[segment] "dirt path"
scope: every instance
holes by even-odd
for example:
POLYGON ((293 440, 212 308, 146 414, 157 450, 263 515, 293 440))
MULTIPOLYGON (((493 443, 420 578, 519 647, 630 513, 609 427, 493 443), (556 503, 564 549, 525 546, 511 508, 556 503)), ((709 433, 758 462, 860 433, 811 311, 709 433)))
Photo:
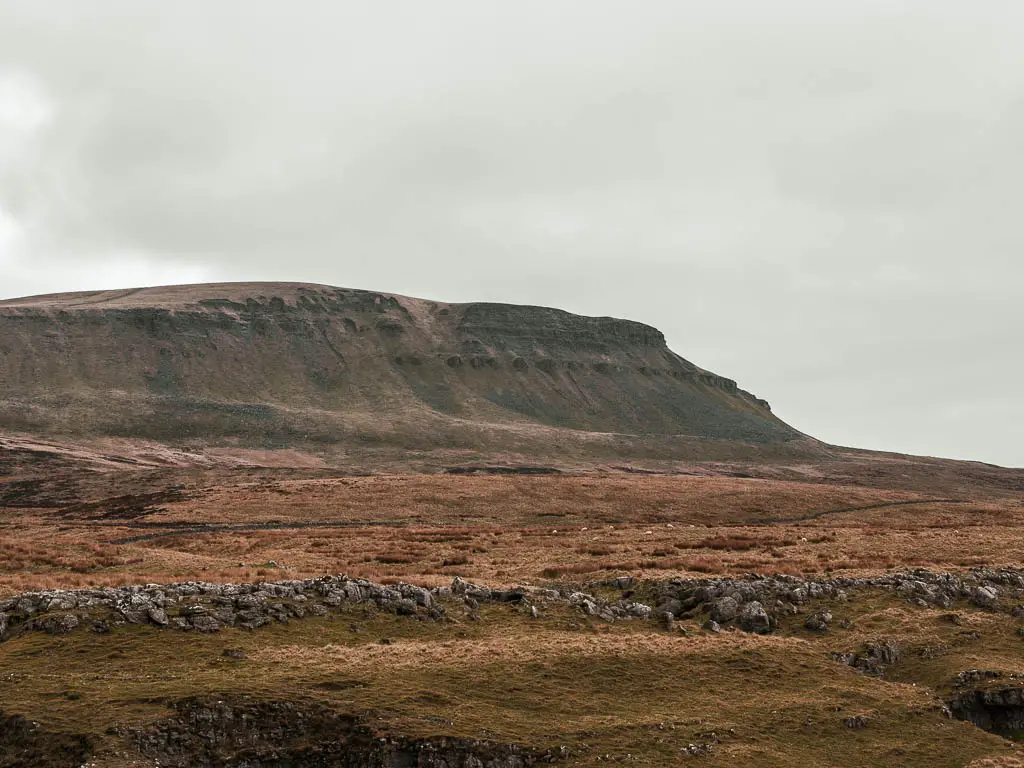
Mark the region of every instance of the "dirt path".
POLYGON ((871 510, 892 507, 928 504, 957 504, 970 503, 969 500, 959 499, 922 499, 916 500, 886 502, 868 505, 819 511, 800 516, 781 518, 765 521, 764 524, 794 523, 808 521, 831 515, 851 512, 871 510))

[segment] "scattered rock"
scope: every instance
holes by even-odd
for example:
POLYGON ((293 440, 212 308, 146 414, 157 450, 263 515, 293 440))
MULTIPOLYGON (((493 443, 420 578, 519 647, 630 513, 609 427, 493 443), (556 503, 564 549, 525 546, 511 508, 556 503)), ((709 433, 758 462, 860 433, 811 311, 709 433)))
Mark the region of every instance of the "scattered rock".
POLYGON ((400 615, 415 615, 416 613, 417 604, 414 600, 407 598, 402 598, 396 601, 396 612, 400 615))
POLYGON ((713 605, 711 612, 711 619, 719 623, 725 623, 735 619, 739 612, 740 606, 734 598, 728 596, 719 599, 713 605))
POLYGON ((998 671, 973 669, 963 671, 957 674, 954 683, 955 687, 961 687, 972 686, 983 681, 998 679, 1002 677, 1002 673, 998 671))
POLYGON ((828 610, 823 608, 807 617, 804 623, 806 629, 817 632, 827 632, 830 628, 833 617, 828 610))
POLYGON ((692 743, 680 749, 681 754, 686 757, 698 756, 702 756, 710 754, 713 752, 714 746, 712 743, 692 743))
POLYGON ((213 616, 199 615, 191 618, 191 624, 194 629, 200 632, 205 632, 210 633, 220 631, 223 626, 213 616))
POLYGON ((69 633, 79 625, 79 618, 73 614, 67 613, 61 613, 44 617, 37 620, 37 625, 44 631, 52 635, 60 635, 69 633))
MULTIPOLYGON (((93 629, 102 631, 127 624, 150 624, 180 631, 210 631, 233 626, 253 630, 275 621, 283 623, 309 616, 325 616, 348 605, 433 620, 445 619, 443 601, 454 598, 464 601, 473 618, 483 603, 528 603, 533 616, 534 604, 561 603, 576 607, 582 614, 606 621, 677 618, 705 609, 716 626, 735 622, 745 631, 766 634, 776 627, 776 617, 809 611, 804 625, 813 631, 826 631, 830 623, 827 609, 813 607, 813 600, 842 600, 854 589, 885 589, 916 603, 947 607, 960 599, 988 609, 998 607, 1000 595, 1017 596, 1024 587, 1024 570, 976 568, 965 574, 938 573, 922 570, 864 578, 807 579, 791 576, 683 579, 641 584, 631 577, 619 577, 593 585, 631 592, 618 600, 607 600, 589 592, 533 587, 493 589, 455 577, 450 587, 427 589, 407 584, 385 585, 339 576, 249 584, 216 584, 200 582, 94 589, 33 592, 0 599, 0 632, 7 636, 16 630, 73 631, 72 620, 55 616, 89 617, 93 629), (625 599, 646 588, 651 604, 625 599)), ((1024 614, 1024 604, 1010 610, 1016 616, 1024 614)), ((871 667, 870 655, 862 662, 871 667)))
MULTIPOLYGON (((750 602, 759 602, 775 626, 775 616, 791 615, 812 601, 826 599, 839 602, 848 600, 852 590, 879 589, 894 592, 916 605, 949 608, 958 600, 967 600, 982 607, 997 608, 1000 591, 1005 588, 1011 596, 1024 588, 1024 570, 980 567, 963 574, 935 572, 923 569, 864 578, 851 578, 808 579, 785 575, 765 577, 672 579, 652 585, 656 606, 667 606, 670 600, 678 600, 684 609, 682 615, 705 606, 713 620, 723 623, 736 620, 750 602)), ((601 586, 614 586, 613 580, 596 583, 601 586)))
POLYGON ((661 614, 670 613, 676 617, 681 616, 684 611, 683 603, 677 599, 673 598, 660 603, 655 610, 656 613, 661 614))
POLYGON ((970 602, 981 607, 988 608, 993 608, 997 606, 998 602, 998 592, 994 586, 978 586, 970 590, 969 596, 970 602))
POLYGON ((769 634, 772 630, 772 623, 767 613, 760 602, 755 601, 744 604, 739 620, 740 626, 744 631, 757 634, 769 634))
POLYGON ((901 660, 902 652, 898 645, 890 639, 874 643, 868 643, 862 651, 858 652, 836 653, 832 654, 834 659, 866 673, 880 677, 884 676, 885 669, 901 660))

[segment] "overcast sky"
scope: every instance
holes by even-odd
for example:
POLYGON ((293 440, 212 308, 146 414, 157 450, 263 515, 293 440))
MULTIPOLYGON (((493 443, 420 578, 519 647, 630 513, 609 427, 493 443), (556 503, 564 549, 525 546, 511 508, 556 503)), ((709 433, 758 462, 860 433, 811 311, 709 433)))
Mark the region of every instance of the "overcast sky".
POLYGON ((1024 2, 921 1, 451 0, 267 1, 0 0, 0 298, 55 291, 221 280, 311 281, 454 301, 487 300, 552 305, 580 313, 629 317, 662 328, 676 352, 766 398, 792 425, 831 443, 1024 465, 1024 44, 1024 2))

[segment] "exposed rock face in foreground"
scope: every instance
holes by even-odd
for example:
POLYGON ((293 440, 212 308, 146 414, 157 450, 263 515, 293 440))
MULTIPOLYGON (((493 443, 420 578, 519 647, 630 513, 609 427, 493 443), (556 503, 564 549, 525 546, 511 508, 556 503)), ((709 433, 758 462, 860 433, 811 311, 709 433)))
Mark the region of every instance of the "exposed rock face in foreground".
POLYGON ((0 302, 0 429, 174 440, 194 438, 213 442, 231 438, 262 445, 336 443, 515 449, 530 445, 529 426, 629 435, 684 435, 708 439, 776 444, 804 437, 771 415, 767 403, 738 388, 735 382, 700 368, 672 352, 658 330, 633 321, 578 316, 555 309, 493 304, 448 304, 364 291, 298 284, 225 284, 55 295, 0 302))
POLYGON ((0 709, 0 766, 46 766, 50 768, 81 768, 92 753, 93 745, 90 739, 83 735, 59 733, 51 731, 19 715, 7 715, 0 709))
POLYGON ((143 728, 130 729, 128 735, 142 754, 159 760, 159 765, 198 768, 258 766, 262 768, 400 768, 404 766, 423 768, 525 768, 542 763, 551 763, 566 755, 560 750, 541 752, 512 745, 496 744, 479 740, 447 738, 420 739, 381 737, 355 718, 341 716, 322 706, 289 702, 266 702, 190 699, 174 703, 175 715, 143 728))
MULTIPOLYGON (((400 768, 404 766, 424 768, 523 768, 556 762, 569 754, 565 747, 543 750, 476 739, 441 737, 418 739, 379 734, 355 717, 340 714, 323 705, 306 702, 251 700, 237 697, 193 698, 172 702, 173 714, 154 723, 120 729, 120 733, 140 754, 170 768, 400 768)), ((50 768, 81 768, 92 755, 95 746, 87 736, 52 732, 20 716, 6 716, 0 710, 0 764, 14 766, 46 766, 50 768)))
MULTIPOLYGON (((1010 737, 1024 733, 1024 689, 1018 682, 1014 685, 996 684, 981 688, 973 688, 958 693, 952 697, 948 703, 951 713, 958 719, 967 721, 985 730, 1010 737)), ((998 673, 989 673, 990 679, 997 680, 1002 676, 998 673)))

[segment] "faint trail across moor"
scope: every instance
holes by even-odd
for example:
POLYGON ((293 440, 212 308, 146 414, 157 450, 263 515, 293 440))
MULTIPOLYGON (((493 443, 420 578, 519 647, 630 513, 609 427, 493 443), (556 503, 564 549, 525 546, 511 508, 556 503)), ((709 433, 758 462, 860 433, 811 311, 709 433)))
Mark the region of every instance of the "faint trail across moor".
POLYGON ((769 524, 805 522, 827 516, 843 513, 872 510, 891 507, 930 504, 957 504, 970 503, 970 500, 960 499, 921 499, 878 503, 869 505, 842 508, 819 511, 804 515, 770 520, 764 523, 769 524))

